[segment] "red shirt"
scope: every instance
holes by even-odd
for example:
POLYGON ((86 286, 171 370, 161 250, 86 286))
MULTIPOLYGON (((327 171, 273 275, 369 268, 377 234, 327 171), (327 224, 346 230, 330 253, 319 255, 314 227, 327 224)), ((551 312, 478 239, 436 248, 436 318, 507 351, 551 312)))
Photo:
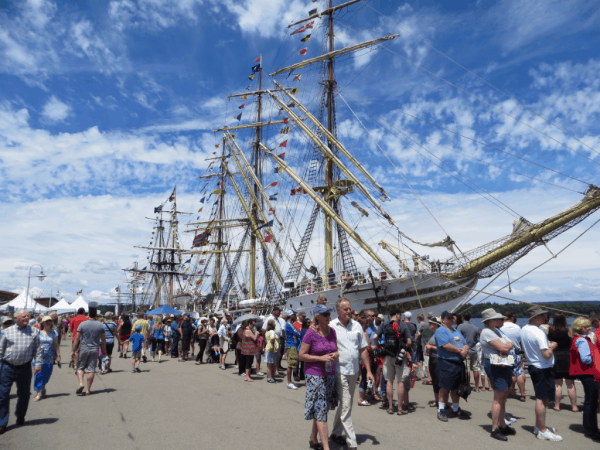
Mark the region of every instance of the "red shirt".
POLYGON ((297 321, 293 324, 293 325, 297 332, 300 333, 301 333, 302 327, 302 323, 297 321))
POLYGON ((69 325, 72 330, 73 335, 72 340, 73 341, 74 341, 76 336, 79 325, 83 322, 88 320, 88 318, 84 315, 79 315, 75 317, 73 317, 70 321, 70 325, 69 325))

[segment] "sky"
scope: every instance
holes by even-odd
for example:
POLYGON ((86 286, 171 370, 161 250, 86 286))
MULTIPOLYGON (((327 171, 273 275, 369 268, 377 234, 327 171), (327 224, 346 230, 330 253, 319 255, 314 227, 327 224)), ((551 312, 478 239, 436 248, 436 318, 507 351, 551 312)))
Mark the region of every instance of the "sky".
MULTIPOLYGON (((218 137, 211 131, 220 126, 237 124, 238 102, 225 97, 257 84, 248 80, 255 58, 262 54, 266 87, 273 86, 267 73, 321 53, 325 21, 316 19, 311 43, 305 44, 286 27, 313 8, 325 9, 323 0, 116 0, 106 1, 0 0, 0 265, 0 290, 19 292, 26 288, 31 265, 40 264, 48 276, 44 281, 30 280, 34 295, 58 291, 70 302, 82 288, 85 298, 107 301, 126 280, 123 269, 145 259, 145 253, 134 246, 148 245, 153 207, 164 202, 177 185, 177 201, 182 210, 196 211, 200 188, 197 177, 205 172, 218 137)), ((511 233, 513 220, 521 215, 533 223, 548 218, 580 200, 588 183, 600 184, 600 5, 590 1, 418 1, 373 0, 359 3, 336 15, 336 49, 385 35, 400 33, 394 41, 339 59, 336 66, 339 136, 391 195, 386 207, 405 234, 425 243, 451 236, 464 252, 511 233), (438 222, 433 219, 398 173, 402 173, 438 222)), ((555 259, 501 292, 523 301, 600 300, 600 227, 593 228, 555 259)), ((552 256, 543 246, 509 269, 513 280, 552 256)), ((600 218, 598 213, 547 245, 556 254, 600 218)), ((299 99, 314 108, 318 71, 307 69, 301 82, 299 99)), ((489 289, 504 287, 509 278, 503 275, 489 289)), ((300 161, 299 149, 289 148, 290 161, 300 161)), ((293 85, 285 73, 275 78, 279 83, 293 85)), ((250 120, 250 101, 242 123, 250 120)))

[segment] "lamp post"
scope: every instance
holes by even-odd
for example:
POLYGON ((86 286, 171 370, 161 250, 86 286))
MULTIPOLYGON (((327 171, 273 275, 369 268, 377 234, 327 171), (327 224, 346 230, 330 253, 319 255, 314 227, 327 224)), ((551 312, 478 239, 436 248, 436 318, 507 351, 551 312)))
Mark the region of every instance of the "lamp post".
POLYGON ((27 311, 28 306, 29 294, 30 282, 31 270, 34 266, 38 266, 41 268, 41 272, 37 276, 37 278, 41 281, 43 281, 46 277, 46 276, 43 272, 43 267, 39 264, 34 264, 30 267, 29 272, 28 280, 27 295, 25 304, 25 308, 27 311))

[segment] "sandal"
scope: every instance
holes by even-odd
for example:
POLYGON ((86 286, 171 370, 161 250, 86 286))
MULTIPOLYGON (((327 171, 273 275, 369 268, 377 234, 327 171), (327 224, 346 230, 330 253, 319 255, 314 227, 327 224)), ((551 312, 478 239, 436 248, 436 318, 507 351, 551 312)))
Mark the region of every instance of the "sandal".
POLYGON ((429 403, 428 401, 428 406, 431 407, 438 407, 438 402, 434 401, 430 401, 429 403))
POLYGON ((394 412, 393 408, 389 408, 387 411, 388 414, 393 415, 394 413, 394 412))
POLYGON ((309 447, 316 450, 323 450, 323 447, 321 443, 315 443, 311 440, 309 440, 309 447))
POLYGON ((521 402, 525 402, 526 400, 526 399, 525 395, 521 395, 519 398, 520 403, 521 402))
POLYGON ((400 407, 397 412, 396 414, 399 415, 403 415, 408 414, 408 411, 405 410, 400 407))
POLYGON ((432 385, 432 382, 429 380, 425 380, 427 381, 423 381, 422 384, 425 385, 432 385))
POLYGON ((363 401, 358 403, 358 406, 371 406, 371 405, 367 400, 363 400, 363 401))

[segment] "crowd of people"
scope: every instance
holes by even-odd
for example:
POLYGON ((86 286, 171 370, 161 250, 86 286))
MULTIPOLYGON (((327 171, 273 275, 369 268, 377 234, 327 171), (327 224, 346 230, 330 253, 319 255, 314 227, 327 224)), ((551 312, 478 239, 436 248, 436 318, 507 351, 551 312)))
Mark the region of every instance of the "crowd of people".
POLYGON ((260 377, 263 359, 266 366, 266 383, 274 384, 283 377, 289 390, 298 390, 300 380, 306 385, 304 419, 313 421, 308 446, 317 449, 328 449, 330 440, 354 450, 358 446, 352 418, 356 387, 359 392, 357 406, 369 406, 379 401, 387 413, 401 416, 416 411, 408 396, 416 381, 432 386, 434 399, 428 405, 436 408, 438 420, 446 422, 452 417, 467 421, 472 415, 460 407, 461 398, 466 399, 472 391, 493 390, 491 438, 505 441, 516 433, 506 409, 507 398, 514 393, 521 402, 526 402, 525 377, 528 373, 534 388, 536 422, 533 433, 540 440, 561 441, 562 437, 546 424, 546 409, 551 402, 555 410, 560 410, 564 381, 572 412, 578 412, 575 380, 580 380, 584 393, 582 421, 585 437, 600 441, 598 426, 600 366, 600 326, 598 314, 577 318, 569 329, 565 315, 556 312, 551 325, 548 312, 535 305, 528 310, 528 324, 521 328, 510 310, 501 314, 490 308, 482 313, 483 330, 474 325, 468 312, 458 315, 445 310, 440 317, 418 315, 414 324, 411 313, 392 308, 388 319, 372 310, 353 311, 348 300, 341 298, 335 304, 337 318, 332 320, 332 310, 324 296, 318 296, 313 319, 308 319, 305 313, 275 307, 268 317, 231 315, 202 317, 194 321, 190 315, 165 315, 123 314, 117 318, 110 312, 100 315, 94 302, 90 302, 88 313, 81 309, 73 317, 60 317, 55 313, 35 318, 25 310, 3 315, 0 339, 0 435, 6 431, 9 413, 9 393, 14 382, 17 388, 16 425, 23 425, 30 398, 32 377, 36 401, 43 400, 55 364, 61 365, 60 342, 71 336, 70 367, 74 367, 78 383, 76 394, 83 396, 90 394, 96 371, 105 374, 112 372, 111 363, 115 347, 119 358, 132 358, 132 374, 141 373, 140 365, 151 359, 161 364, 164 357, 186 362, 195 357, 195 365, 211 363, 226 371, 228 354, 245 382, 254 382, 253 373, 260 377), (336 410, 330 434, 327 422, 328 412, 336 410))

